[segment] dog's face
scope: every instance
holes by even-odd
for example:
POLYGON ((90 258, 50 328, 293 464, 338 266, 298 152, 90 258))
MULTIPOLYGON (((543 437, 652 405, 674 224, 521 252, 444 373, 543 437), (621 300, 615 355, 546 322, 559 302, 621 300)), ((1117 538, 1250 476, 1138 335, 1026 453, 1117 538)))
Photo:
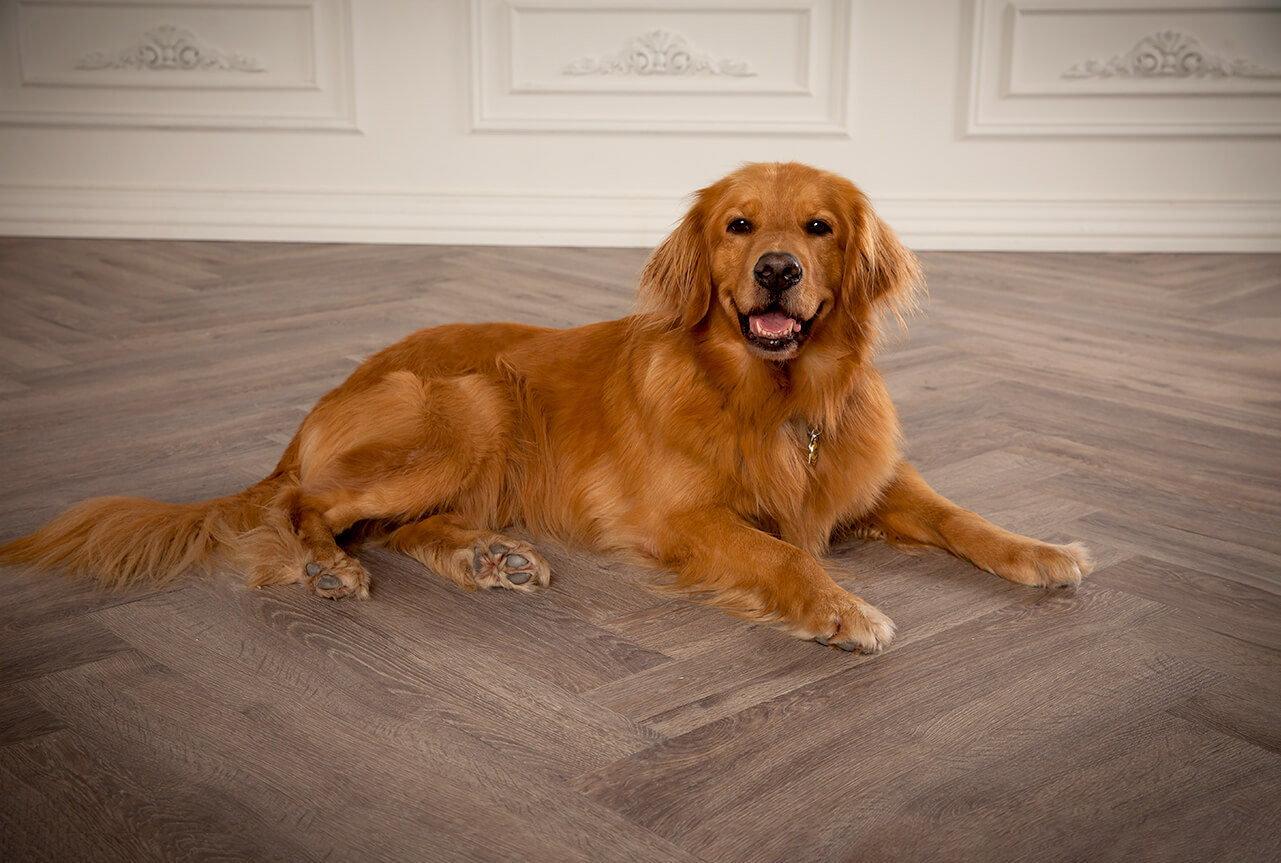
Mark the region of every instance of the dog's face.
POLYGON ((785 167, 754 166, 733 176, 709 203, 705 219, 714 299, 720 310, 738 328, 750 351, 763 358, 783 360, 796 356, 819 319, 832 313, 840 290, 849 220, 842 218, 844 205, 831 185, 814 172, 785 167))
POLYGON ((856 339, 878 305, 907 301, 920 278, 916 260, 872 210, 865 197, 852 183, 835 175, 795 163, 749 164, 699 193, 681 225, 656 250, 644 272, 642 290, 649 301, 680 327, 719 323, 718 332, 734 332, 749 355, 782 363, 797 357, 811 340, 856 339))

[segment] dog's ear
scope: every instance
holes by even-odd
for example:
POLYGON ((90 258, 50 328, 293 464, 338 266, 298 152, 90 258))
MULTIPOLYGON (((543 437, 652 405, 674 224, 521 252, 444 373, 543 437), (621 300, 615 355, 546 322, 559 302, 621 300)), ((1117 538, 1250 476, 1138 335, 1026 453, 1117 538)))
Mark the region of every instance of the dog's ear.
POLYGON ((709 314, 712 297, 712 284, 706 234, 706 213, 712 189, 705 189, 698 193, 692 206, 675 229, 652 253, 642 273, 638 298, 639 311, 654 313, 664 324, 677 328, 693 328, 709 314))
POLYGON ((917 258, 900 240, 894 230, 877 215, 864 194, 852 185, 847 200, 847 210, 852 227, 845 251, 843 289, 847 311, 857 316, 886 311, 902 323, 904 314, 915 309, 923 288, 923 275, 917 258))

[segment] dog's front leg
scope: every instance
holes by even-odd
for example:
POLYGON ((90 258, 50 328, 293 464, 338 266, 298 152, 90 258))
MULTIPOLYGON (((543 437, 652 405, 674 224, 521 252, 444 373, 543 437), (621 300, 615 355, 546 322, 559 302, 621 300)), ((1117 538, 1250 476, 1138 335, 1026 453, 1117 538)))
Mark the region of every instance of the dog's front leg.
POLYGON ((1020 584, 1051 587, 1075 586, 1094 567, 1088 551, 1082 544, 1053 545, 1010 532, 953 503, 934 491, 911 465, 901 461, 896 475, 877 508, 866 521, 881 532, 891 544, 935 546, 946 550, 986 571, 1020 584))
POLYGON ((668 520, 662 529, 655 532, 655 548, 650 549, 663 565, 677 574, 677 587, 743 618, 772 622, 798 637, 850 651, 877 653, 889 644, 896 630, 892 621, 871 605, 840 587, 811 555, 792 545, 745 524, 731 513, 713 510, 681 515, 668 520))

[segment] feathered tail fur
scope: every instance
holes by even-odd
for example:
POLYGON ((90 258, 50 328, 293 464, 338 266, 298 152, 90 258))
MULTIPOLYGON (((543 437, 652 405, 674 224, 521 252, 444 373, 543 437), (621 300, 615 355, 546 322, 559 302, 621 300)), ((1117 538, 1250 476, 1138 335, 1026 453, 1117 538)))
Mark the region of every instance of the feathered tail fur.
POLYGON ((287 515, 271 504, 279 497, 280 483, 274 476, 239 494, 201 502, 173 504, 137 497, 98 497, 81 502, 29 535, 0 547, 0 564, 25 566, 39 571, 62 570, 73 576, 93 578, 102 588, 118 588, 142 583, 163 585, 189 569, 209 570, 220 560, 238 561, 251 535, 261 541, 263 533, 277 535, 286 530, 287 515))

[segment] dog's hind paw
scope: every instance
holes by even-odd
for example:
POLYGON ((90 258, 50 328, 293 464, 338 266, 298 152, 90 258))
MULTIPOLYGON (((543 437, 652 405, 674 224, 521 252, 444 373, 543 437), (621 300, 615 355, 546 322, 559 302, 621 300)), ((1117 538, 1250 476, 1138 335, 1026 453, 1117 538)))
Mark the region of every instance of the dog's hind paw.
POLYGON ((307 562, 302 580, 311 594, 325 598, 339 599, 351 596, 362 599, 369 598, 369 575, 360 564, 350 557, 343 557, 327 565, 316 561, 307 562))
POLYGON ((550 566, 527 544, 497 536, 474 545, 472 561, 473 577, 477 586, 526 591, 533 591, 547 586, 550 582, 550 566))

